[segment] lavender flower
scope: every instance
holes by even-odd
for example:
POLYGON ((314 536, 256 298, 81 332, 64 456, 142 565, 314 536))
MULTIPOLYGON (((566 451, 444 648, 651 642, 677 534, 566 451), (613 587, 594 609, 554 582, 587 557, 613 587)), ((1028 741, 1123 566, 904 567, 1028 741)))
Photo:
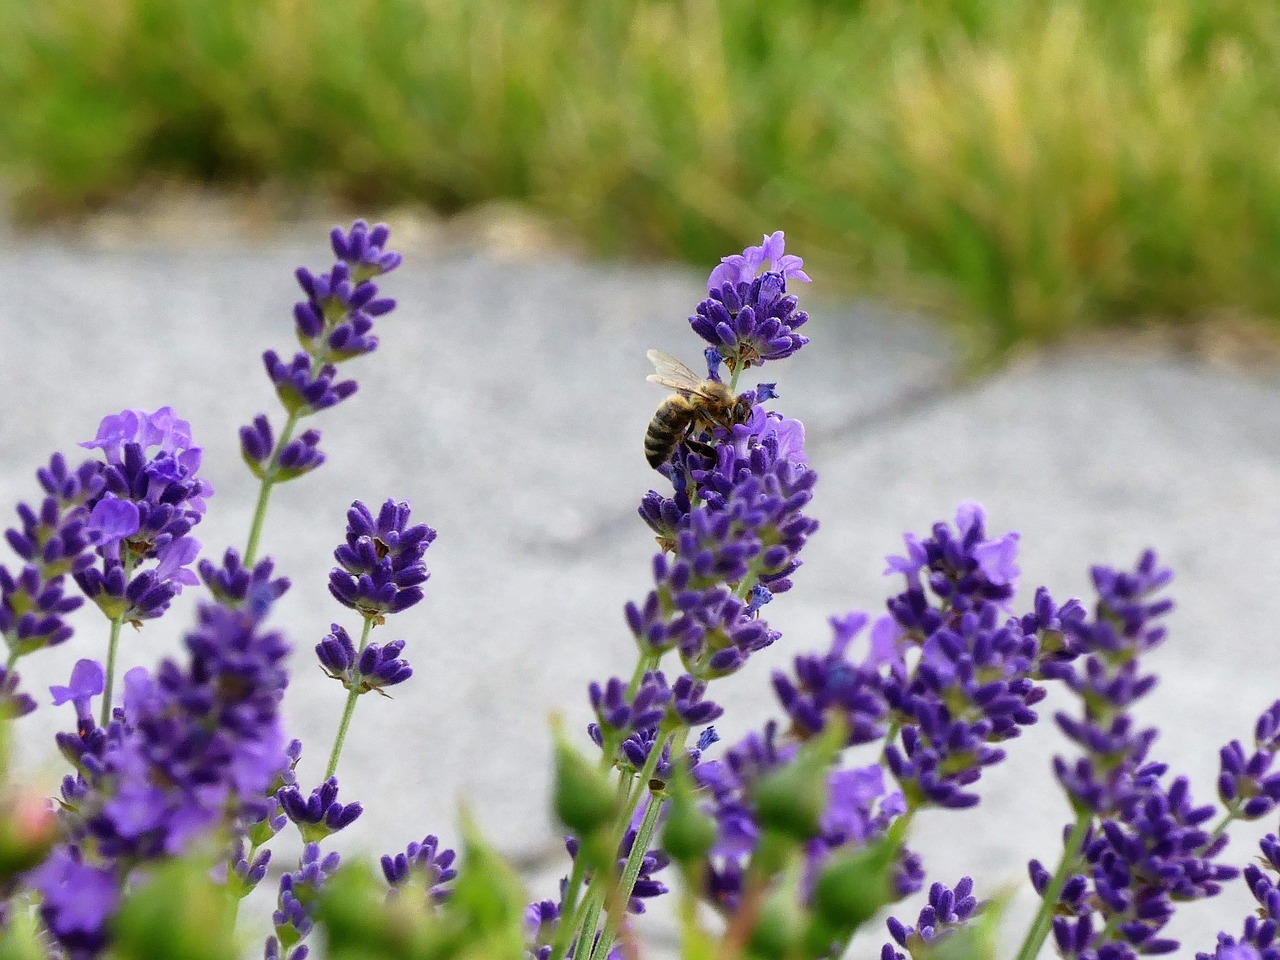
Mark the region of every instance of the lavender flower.
POLYGON ((1256 914, 1245 918, 1241 935, 1237 938, 1222 932, 1218 934, 1217 947, 1213 953, 1196 953, 1196 960, 1280 960, 1280 942, 1276 941, 1280 929, 1280 888, 1277 884, 1276 874, 1280 872, 1280 841, 1275 834, 1268 834, 1260 843, 1261 857, 1258 864, 1250 864, 1243 869, 1244 879, 1258 906, 1256 914))
POLYGON ((19 689, 20 675, 14 671, 0 666, 0 719, 7 719, 12 720, 30 713, 36 709, 36 702, 32 697, 19 689))
POLYGON ((1248 756, 1239 741, 1234 740, 1223 748, 1220 753, 1221 771, 1218 780, 1219 797, 1227 807, 1233 819, 1256 820, 1270 813, 1280 801, 1280 771, 1271 772, 1280 744, 1280 699, 1260 716, 1255 726, 1255 751, 1248 756))
MULTIPOLYGON (((984 906, 972 894, 973 883, 970 877, 963 877, 953 889, 936 882, 930 887, 928 904, 921 910, 915 926, 907 926, 893 917, 888 918, 887 924, 894 941, 912 956, 920 954, 929 945, 961 928, 981 912, 984 906)), ((880 953, 881 960, 906 960, 906 956, 887 943, 880 953)))
POLYGON ((160 616, 183 587, 199 582, 189 567, 199 553, 199 543, 187 535, 205 514, 205 498, 213 493, 210 483, 196 475, 202 460, 201 448, 192 444, 190 426, 168 406, 151 413, 133 409, 103 419, 94 438, 81 446, 101 449, 107 461, 102 470, 104 492, 85 503, 90 510, 88 528, 95 539, 101 564, 76 572, 76 580, 85 594, 110 618, 136 623, 160 616), (155 567, 138 572, 139 565, 155 560, 155 567))
MULTIPOLYGON (((1065 958, 1108 956, 1123 958, 1175 950, 1178 942, 1159 935, 1172 916, 1175 902, 1214 896, 1239 871, 1214 861, 1228 840, 1201 827, 1214 813, 1212 806, 1194 806, 1185 777, 1164 784, 1165 765, 1145 760, 1157 732, 1137 729, 1129 710, 1154 684, 1154 677, 1141 674, 1140 656, 1163 641, 1165 632, 1155 621, 1173 607, 1170 600, 1156 596, 1172 576, 1148 550, 1132 572, 1095 567, 1091 573, 1099 595, 1094 619, 1073 620, 1067 625, 1078 659, 1044 663, 1045 674, 1058 677, 1081 698, 1082 718, 1058 714, 1058 725, 1085 753, 1074 765, 1055 756, 1054 769, 1079 816, 1076 828, 1066 832, 1065 856, 1079 867, 1068 876, 1055 902, 1045 906, 1055 912, 1052 930, 1060 954, 1065 958)), ((1046 897, 1050 882, 1049 871, 1034 859, 1029 866, 1033 887, 1046 897)))
POLYGON ((338 362, 373 351, 377 346, 377 338, 371 335, 374 319, 393 310, 396 301, 380 297, 371 279, 398 266, 399 255, 384 249, 390 232, 381 224, 370 230, 363 221, 357 221, 345 237, 336 229, 331 236, 335 253, 341 261, 326 273, 314 274, 302 267, 295 273, 308 300, 295 305, 294 314, 300 341, 311 356, 321 363, 338 362))
POLYGON ((229 547, 224 555, 222 565, 217 567, 211 560, 202 560, 198 565, 199 576, 218 603, 228 607, 248 607, 255 616, 264 616, 268 609, 289 589, 290 581, 284 577, 272 579, 274 564, 270 558, 264 558, 251 568, 244 566, 238 552, 229 547))
POLYGON ((383 645, 370 643, 358 653, 348 633, 339 624, 332 624, 330 633, 315 648, 322 667, 329 676, 343 684, 346 689, 361 694, 374 691, 384 695, 383 688, 402 683, 412 675, 412 667, 400 656, 406 641, 399 640, 383 645))
MULTIPOLYGON (((63 841, 50 861, 58 867, 33 875, 33 885, 45 898, 47 928, 67 951, 97 950, 107 941, 106 922, 115 907, 115 896, 132 869, 148 860, 180 854, 208 830, 263 811, 267 790, 287 761, 277 708, 287 679, 282 665, 289 648, 278 634, 262 631, 255 611, 204 604, 198 608, 198 626, 184 638, 190 659, 185 666, 166 659, 153 676, 140 667, 125 675, 125 704, 105 730, 82 721, 77 734, 60 742, 78 741, 77 774, 63 782, 63 841), (80 902, 94 907, 89 916, 74 906, 80 902), (110 886, 111 898, 101 892, 110 886)), ((96 687, 96 672, 84 667, 66 690, 65 698, 75 702, 80 715, 96 687)))
POLYGON ((337 367, 328 363, 314 370, 312 357, 304 352, 297 353, 289 364, 284 363, 274 351, 268 349, 263 356, 264 365, 284 408, 289 415, 307 416, 336 405, 356 392, 358 385, 354 380, 335 381, 337 367))
POLYGON ((298 945, 308 936, 314 925, 315 902, 323 885, 337 871, 341 856, 335 851, 322 857, 318 843, 308 842, 305 847, 297 870, 285 874, 281 877, 276 910, 273 915, 274 943, 267 942, 266 957, 279 957, 283 960, 305 960, 309 949, 298 945))
POLYGON ((288 442, 273 460, 272 456, 275 451, 275 437, 268 419, 262 414, 254 419, 252 426, 242 427, 240 431, 242 457, 255 477, 261 480, 271 475, 274 481, 283 482, 303 475, 321 466, 325 460, 325 455, 317 448, 322 434, 316 430, 308 430, 288 442))
POLYGON ((347 514, 348 524, 345 544, 339 546, 334 555, 340 566, 330 571, 329 590, 340 603, 380 622, 385 615, 402 611, 422 600, 421 586, 429 577, 422 555, 436 537, 436 532, 424 524, 409 526, 410 507, 407 502, 386 500, 376 518, 361 501, 354 502, 347 514))
POLYGON ((94 660, 82 659, 74 666, 68 686, 56 685, 49 688, 53 699, 53 705, 57 706, 72 701, 76 711, 80 735, 85 736, 94 726, 90 705, 92 698, 103 693, 105 675, 101 664, 94 660))
POLYGON ((742 254, 724 258, 721 265, 712 272, 708 281, 709 298, 700 303, 689 321, 695 332, 711 345, 733 373, 770 360, 782 359, 793 354, 809 340, 794 332, 809 319, 805 311, 796 311, 797 299, 785 293, 788 276, 808 282, 799 257, 783 255, 784 237, 780 231, 765 239, 762 247, 748 247, 742 254), (754 276, 767 259, 770 270, 761 277, 754 276))
POLYGON ((437 836, 427 835, 421 842, 411 842, 403 853, 381 856, 381 866, 387 882, 394 890, 416 882, 433 904, 444 901, 449 895, 449 883, 457 877, 457 871, 454 865, 457 856, 452 849, 440 848, 437 836))
POLYGON ((336 257, 348 265, 358 283, 395 269, 403 261, 400 254, 386 249, 390 231, 386 225, 380 224, 370 228, 365 220, 357 220, 345 234, 340 228, 334 228, 330 235, 332 248, 336 257))
POLYGON ((285 813, 298 827, 305 842, 315 843, 343 829, 357 819, 362 814, 362 806, 357 802, 344 805, 337 800, 339 786, 337 778, 331 776, 305 799, 296 786, 287 786, 279 790, 276 796, 285 813))

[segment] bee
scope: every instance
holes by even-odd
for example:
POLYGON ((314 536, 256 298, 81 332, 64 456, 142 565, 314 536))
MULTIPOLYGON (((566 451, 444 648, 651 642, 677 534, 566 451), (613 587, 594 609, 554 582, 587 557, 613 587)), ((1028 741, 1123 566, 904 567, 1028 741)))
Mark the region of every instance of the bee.
POLYGON ((646 431, 644 442, 645 455, 650 466, 656 469, 671 458, 682 441, 694 446, 710 449, 707 445, 695 439, 695 434, 718 426, 727 429, 735 424, 747 422, 752 407, 746 398, 735 396, 724 383, 700 377, 679 360, 659 350, 649 350, 647 355, 657 371, 646 379, 676 391, 659 406, 646 431))

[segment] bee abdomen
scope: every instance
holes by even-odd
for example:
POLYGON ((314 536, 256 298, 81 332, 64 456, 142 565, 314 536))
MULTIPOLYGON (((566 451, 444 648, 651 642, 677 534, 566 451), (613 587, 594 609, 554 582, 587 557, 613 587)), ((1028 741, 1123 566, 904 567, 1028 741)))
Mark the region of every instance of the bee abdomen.
POLYGON ((681 437, 688 427, 696 411, 687 399, 679 395, 674 395, 660 405, 647 429, 644 442, 645 456, 650 466, 656 469, 669 459, 675 451, 681 437))

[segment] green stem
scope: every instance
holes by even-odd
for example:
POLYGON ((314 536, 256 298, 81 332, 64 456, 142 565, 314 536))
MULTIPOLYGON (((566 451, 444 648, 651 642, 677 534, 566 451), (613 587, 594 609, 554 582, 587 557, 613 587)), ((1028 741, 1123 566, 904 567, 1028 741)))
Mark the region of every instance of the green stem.
MULTIPOLYGON (((660 728, 644 765, 636 778, 636 790, 620 812, 608 849, 616 851, 620 845, 640 796, 646 792, 667 741, 667 734, 660 728)), ((581 956, 582 945, 587 943, 595 933, 600 911, 606 897, 604 887, 613 883, 615 878, 611 869, 608 876, 594 875, 588 885, 588 895, 584 903, 584 916, 582 922, 574 925, 578 930, 577 941, 580 947, 577 955, 581 956)))
MULTIPOLYGON (((123 611, 111 620, 100 725, 104 728, 110 723, 112 711, 114 680, 119 639, 125 611, 123 611)), ((123 556, 123 570, 126 587, 131 577, 136 564, 128 547, 122 544, 121 549, 123 556)))
POLYGON ((112 619, 109 640, 100 725, 105 728, 109 723, 111 718, 114 679, 119 637, 124 617, 119 616, 112 619))
POLYGON ((269 466, 262 480, 243 560, 245 567, 251 566, 256 557, 271 491, 276 482, 279 457, 289 442, 300 418, 299 413, 295 412, 289 415, 270 457, 269 466))
POLYGON ((1051 930, 1053 913, 1092 821, 1092 812, 1082 811, 1078 815, 1071 832, 1065 843, 1062 858, 1057 870, 1044 892, 1037 914, 1029 928, 1027 935, 1017 955, 1015 960, 1034 960, 1051 930))
MULTIPOLYGON (((328 763, 324 779, 327 780, 334 775, 336 770, 357 700, 361 692, 357 684, 350 689, 328 763)), ((374 618, 366 615, 357 654, 362 653, 367 645, 374 618)))
POLYGON ((15 649, 11 648, 6 663, 6 673, 11 673, 13 670, 19 657, 19 652, 15 649))
POLYGON ((628 856, 620 881, 609 898, 611 905, 603 934, 592 956, 607 958, 626 912, 626 906, 646 855, 665 799, 661 794, 650 793, 649 803, 628 856))
POLYGON ((565 920, 576 915, 579 906, 577 900, 586 873, 585 856, 581 855, 575 858, 571 875, 562 903, 562 921, 558 926, 551 953, 548 960, 564 960, 572 941, 572 937, 576 925, 565 920))

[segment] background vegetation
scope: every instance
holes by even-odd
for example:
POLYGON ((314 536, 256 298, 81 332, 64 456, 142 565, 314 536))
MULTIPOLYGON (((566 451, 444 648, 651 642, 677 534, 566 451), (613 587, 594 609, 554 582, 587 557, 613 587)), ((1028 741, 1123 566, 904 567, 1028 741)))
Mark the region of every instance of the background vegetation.
POLYGON ((975 347, 989 352, 1095 325, 1151 318, 1185 321, 1227 312, 1280 323, 1280 5, 1256 0, 742 0, 537 0, 0 0, 0 171, 21 214, 37 218, 100 203, 159 176, 238 183, 282 182, 328 191, 364 205, 420 200, 445 213, 499 198, 529 203, 604 253, 687 257, 705 263, 777 226, 786 229, 796 252, 859 290, 907 298, 953 318, 975 347))

